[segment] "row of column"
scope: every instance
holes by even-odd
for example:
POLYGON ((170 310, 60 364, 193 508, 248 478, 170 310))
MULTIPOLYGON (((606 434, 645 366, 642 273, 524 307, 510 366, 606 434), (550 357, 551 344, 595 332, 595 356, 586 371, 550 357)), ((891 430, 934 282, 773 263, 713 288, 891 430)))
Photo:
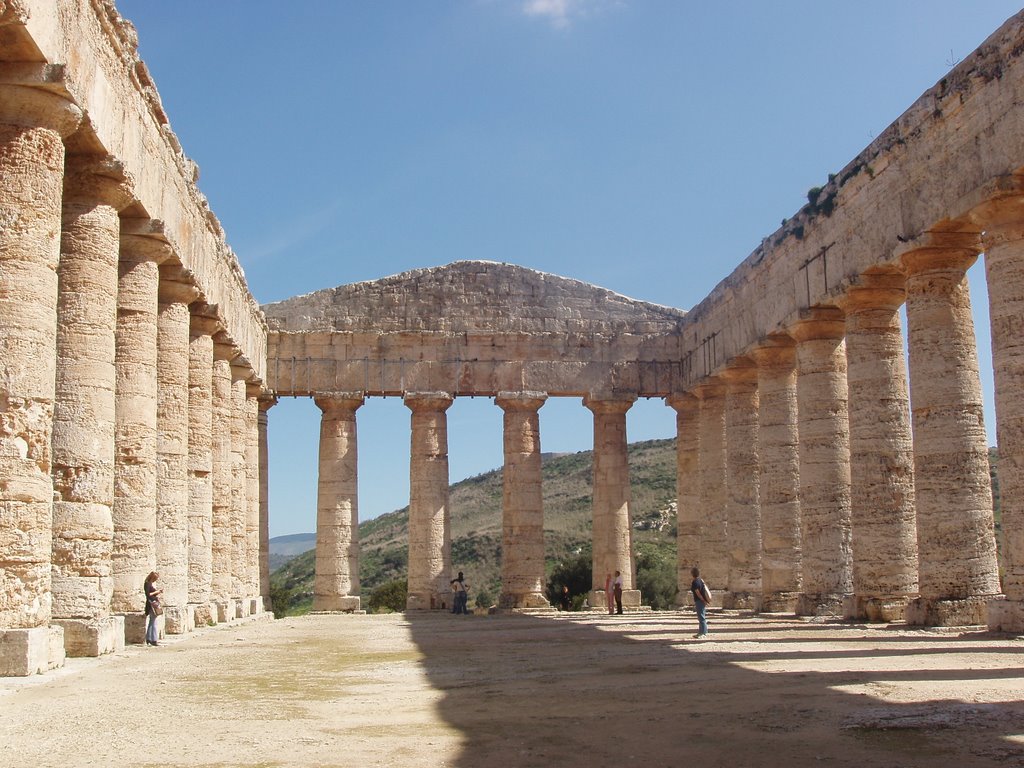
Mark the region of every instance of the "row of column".
POLYGON ((143 582, 152 570, 160 573, 166 632, 176 632, 247 611, 270 587, 260 568, 261 526, 260 448, 266 437, 259 429, 260 389, 247 365, 231 365, 239 357, 213 307, 204 304, 190 274, 180 267, 157 222, 120 216, 132 201, 132 180, 116 160, 102 155, 65 155, 64 141, 82 117, 73 104, 58 95, 24 87, 0 85, 0 195, 4 219, 0 232, 0 326, 6 330, 0 348, 0 638, 0 674, 30 674, 60 662, 54 644, 70 655, 99 655, 143 638, 143 582))
MULTIPOLYGON (((503 411, 503 441, 504 451, 501 591, 498 607, 504 610, 541 609, 550 607, 544 595, 545 573, 539 411, 548 395, 537 392, 501 392, 494 401, 503 411)), ((359 611, 356 410, 363 404, 363 393, 321 393, 314 400, 322 412, 319 454, 318 503, 314 611, 359 611)), ((408 393, 403 400, 411 412, 408 596, 407 609, 426 610, 450 607, 452 575, 446 411, 455 399, 449 393, 408 393)), ((635 398, 588 397, 583 403, 594 413, 593 547, 595 590, 605 589, 597 574, 621 572, 623 579, 625 605, 638 608, 641 596, 634 586, 629 474, 626 447, 625 415, 635 398)))
POLYGON ((1024 259, 1019 228, 988 219, 983 225, 991 311, 1002 507, 1004 580, 1000 587, 987 448, 975 340, 966 271, 983 247, 975 234, 932 235, 927 245, 902 254, 898 270, 880 268, 860 277, 833 306, 809 309, 795 326, 767 338, 750 353, 688 393, 668 398, 678 418, 679 593, 689 593, 690 568, 697 564, 725 606, 874 620, 902 620, 921 625, 988 624, 994 628, 1023 631, 1024 571, 1021 488, 1024 433, 1024 346, 1020 340, 1024 303, 1024 259), (905 301, 908 321, 909 388, 899 310, 905 301))

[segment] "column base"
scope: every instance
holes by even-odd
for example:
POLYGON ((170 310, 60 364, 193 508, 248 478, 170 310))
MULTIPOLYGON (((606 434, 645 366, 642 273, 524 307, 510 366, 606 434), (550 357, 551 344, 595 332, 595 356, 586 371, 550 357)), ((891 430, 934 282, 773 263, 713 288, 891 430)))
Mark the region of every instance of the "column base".
MULTIPOLYGON (((146 640, 146 632, 148 617, 143 613, 133 613, 122 614, 124 622, 124 635, 126 644, 144 644, 146 640)), ((163 638, 165 634, 164 627, 164 616, 162 615, 157 617, 157 623, 156 627, 158 639, 163 638)))
POLYGON ((844 606, 846 595, 824 594, 814 594, 800 593, 795 610, 797 616, 831 617, 839 619, 843 617, 844 606))
POLYGON ((207 603, 193 603, 189 604, 193 619, 193 627, 198 628, 217 625, 218 612, 216 603, 207 603))
POLYGON ((61 627, 63 631, 63 644, 64 652, 67 657, 95 657, 124 650, 125 643, 124 616, 106 616, 92 619, 53 619, 52 624, 61 627))
POLYGON ((497 605, 498 611, 507 611, 519 609, 550 609, 551 606, 547 599, 540 592, 532 592, 530 593, 502 593, 499 597, 497 605))
MULTIPOLYGON (((51 667, 51 627, 46 626, 24 629, 0 630, 0 676, 9 677, 24 677, 47 672, 51 667)), ((57 627, 60 636, 59 655, 63 654, 63 633, 61 628, 57 627)), ((63 666, 62 658, 56 666, 63 666)))
POLYGON ((844 601, 844 618, 857 621, 866 621, 872 623, 884 623, 901 622, 905 620, 907 606, 911 598, 904 596, 886 598, 860 595, 848 595, 844 601))
POLYGON ((761 595, 749 592, 727 592, 723 594, 720 604, 722 608, 734 610, 747 610, 756 612, 760 610, 761 602, 761 595))
POLYGON ((768 613, 795 613, 799 599, 799 593, 795 592, 777 592, 775 593, 762 595, 760 612, 768 613))
MULTIPOLYGON (((640 590, 631 589, 622 591, 622 600, 621 598, 623 612, 638 612, 646 610, 650 610, 649 607, 641 605, 641 594, 640 590)), ((603 590, 592 590, 587 597, 592 611, 607 612, 607 593, 603 590)))
POLYGON ((239 597, 233 599, 235 610, 234 618, 239 619, 247 618, 250 614, 250 605, 248 599, 239 597))
POLYGON ((182 606, 166 606, 163 615, 165 630, 167 634, 185 634, 194 630, 195 624, 194 612, 191 605, 186 605, 182 606))
POLYGON ((908 602, 905 614, 907 624, 915 626, 971 626, 988 624, 988 602, 997 596, 989 595, 959 599, 928 598, 920 597, 908 602))
POLYGON ((988 626, 991 631, 997 631, 1015 634, 1024 634, 1024 601, 1008 599, 1004 596, 997 596, 988 602, 988 626))
POLYGON ((435 595, 428 593, 411 593, 407 595, 406 611, 427 611, 436 609, 439 606, 435 606, 435 595))
POLYGON ((217 610, 217 623, 225 623, 234 620, 236 615, 236 609, 233 600, 220 600, 213 602, 217 610))
POLYGON ((256 597, 249 598, 250 611, 250 615, 257 615, 264 612, 263 603, 263 599, 260 595, 256 597))
POLYGON ((313 611, 319 613, 349 613, 356 612, 361 610, 361 598, 358 596, 314 596, 313 611))

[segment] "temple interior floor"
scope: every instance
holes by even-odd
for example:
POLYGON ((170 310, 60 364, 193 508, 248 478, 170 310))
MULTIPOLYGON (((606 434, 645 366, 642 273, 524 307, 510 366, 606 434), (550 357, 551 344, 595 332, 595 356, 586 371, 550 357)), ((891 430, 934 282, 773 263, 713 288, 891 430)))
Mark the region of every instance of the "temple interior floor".
POLYGON ((29 679, 0 679, 0 766, 462 766, 642 766, 646 768, 689 766, 993 766, 1024 765, 1024 640, 980 631, 921 631, 897 625, 868 626, 711 612, 711 637, 695 641, 695 615, 685 612, 630 615, 564 614, 555 616, 323 615, 204 628, 186 639, 169 638, 157 648, 134 647, 100 660, 71 659, 66 669, 29 679))

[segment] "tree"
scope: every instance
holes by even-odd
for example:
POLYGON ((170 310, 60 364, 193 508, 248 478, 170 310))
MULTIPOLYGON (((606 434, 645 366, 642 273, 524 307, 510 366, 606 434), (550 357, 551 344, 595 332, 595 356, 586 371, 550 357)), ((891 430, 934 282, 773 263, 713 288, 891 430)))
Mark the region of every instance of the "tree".
POLYGON ((556 564, 548 580, 545 590, 545 596, 552 605, 558 606, 563 586, 568 586, 570 594, 573 598, 573 610, 577 610, 582 603, 582 597, 589 593, 592 585, 592 572, 591 553, 587 551, 581 551, 566 560, 556 564))
POLYGON ((405 610, 407 599, 407 581, 399 579, 384 583, 372 591, 368 601, 367 610, 371 613, 381 613, 400 612, 405 610))
POLYGON ((641 591, 642 601, 654 610, 669 610, 673 608, 678 590, 675 552, 673 548, 659 547, 652 545, 640 545, 637 550, 637 588, 641 591))

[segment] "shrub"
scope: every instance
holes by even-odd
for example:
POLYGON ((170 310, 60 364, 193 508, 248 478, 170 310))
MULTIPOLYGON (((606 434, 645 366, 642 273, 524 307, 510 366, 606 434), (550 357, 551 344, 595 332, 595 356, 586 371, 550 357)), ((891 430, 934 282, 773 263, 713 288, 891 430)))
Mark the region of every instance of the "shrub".
POLYGON ((374 589, 371 593, 368 601, 367 610, 371 613, 380 613, 401 612, 405 610, 407 599, 407 581, 399 579, 388 582, 374 589))

